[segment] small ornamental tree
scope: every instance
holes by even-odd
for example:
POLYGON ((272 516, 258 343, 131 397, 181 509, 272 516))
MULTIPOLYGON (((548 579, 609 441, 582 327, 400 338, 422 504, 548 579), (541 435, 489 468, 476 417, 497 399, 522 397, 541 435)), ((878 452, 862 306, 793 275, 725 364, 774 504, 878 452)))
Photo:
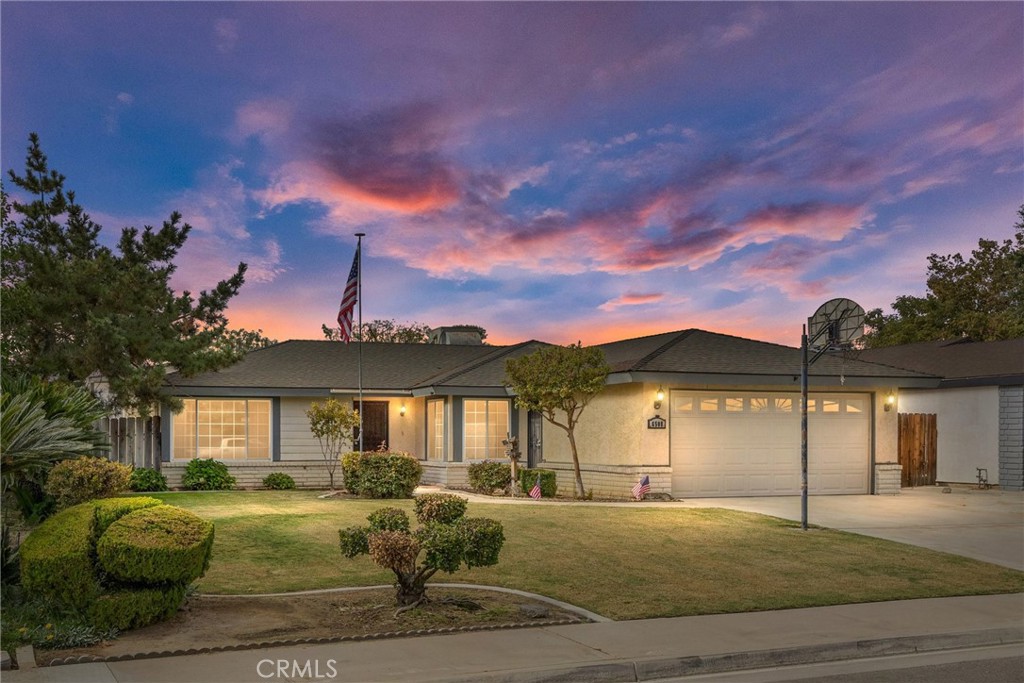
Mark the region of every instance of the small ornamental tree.
POLYGON ((511 387, 516 397, 516 405, 523 409, 541 412, 548 421, 566 432, 570 445, 574 468, 576 497, 581 498, 585 496, 574 432, 584 408, 604 387, 610 368, 600 350, 593 347, 585 348, 579 343, 568 346, 545 346, 528 355, 506 361, 507 386, 511 387))
POLYGON ((330 490, 334 490, 334 477, 342 452, 350 449, 352 442, 353 431, 359 424, 358 411, 332 398, 322 403, 314 402, 306 412, 311 431, 320 444, 329 478, 330 490))
POLYGON ((369 526, 345 528, 339 531, 341 552, 350 559, 367 553, 377 565, 390 570, 395 574, 396 599, 399 606, 397 614, 416 607, 426 600, 426 582, 439 570, 452 574, 463 566, 469 568, 495 565, 504 542, 503 526, 490 518, 465 518, 466 500, 458 496, 449 494, 429 494, 416 498, 415 513, 420 526, 411 532, 409 518, 403 510, 391 507, 379 509, 368 516, 369 526))

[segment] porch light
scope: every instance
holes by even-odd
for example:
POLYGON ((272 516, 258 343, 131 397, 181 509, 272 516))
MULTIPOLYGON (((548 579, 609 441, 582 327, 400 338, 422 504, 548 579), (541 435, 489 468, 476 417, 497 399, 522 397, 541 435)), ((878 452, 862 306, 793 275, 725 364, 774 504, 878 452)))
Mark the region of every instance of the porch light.
POLYGON ((403 404, 401 404, 399 412, 401 417, 404 417, 406 414, 406 406, 403 402, 403 404))
POLYGON ((896 402, 896 395, 891 390, 886 397, 884 405, 884 411, 888 412, 891 411, 896 402))
POLYGON ((664 389, 660 385, 656 395, 656 399, 654 403, 654 410, 660 410, 665 396, 664 389))

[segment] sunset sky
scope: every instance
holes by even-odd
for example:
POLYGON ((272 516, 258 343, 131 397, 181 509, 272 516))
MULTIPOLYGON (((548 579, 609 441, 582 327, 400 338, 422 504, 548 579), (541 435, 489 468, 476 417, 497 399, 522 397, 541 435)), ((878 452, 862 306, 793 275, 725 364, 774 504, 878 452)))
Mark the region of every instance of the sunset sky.
POLYGON ((39 132, 45 152, 112 243, 123 226, 158 225, 176 208, 193 227, 173 284, 193 291, 213 285, 243 260, 249 264, 247 283, 228 311, 232 323, 278 338, 321 338, 320 324, 334 320, 359 231, 364 238, 363 318, 484 326, 492 343, 600 341, 694 327, 797 346, 801 323, 825 300, 840 296, 885 309, 899 294, 923 294, 928 253, 970 252, 980 238, 1009 239, 1024 190, 1024 3, 268 3, 3 2, 0 8, 2 35, 2 168, 21 170, 29 132, 39 132))

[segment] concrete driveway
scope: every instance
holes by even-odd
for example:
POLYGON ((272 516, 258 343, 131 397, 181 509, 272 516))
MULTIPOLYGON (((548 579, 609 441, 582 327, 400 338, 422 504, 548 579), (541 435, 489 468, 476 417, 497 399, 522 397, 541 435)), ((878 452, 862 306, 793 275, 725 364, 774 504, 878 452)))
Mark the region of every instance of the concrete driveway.
MULTIPOLYGON (((896 496, 856 495, 810 496, 808 502, 808 523, 910 544, 990 562, 1024 571, 1024 492, 954 488, 951 493, 942 493, 941 487, 923 487, 903 490, 896 496)), ((677 504, 690 507, 718 507, 759 513, 797 521, 801 519, 800 496, 688 499, 677 504)))

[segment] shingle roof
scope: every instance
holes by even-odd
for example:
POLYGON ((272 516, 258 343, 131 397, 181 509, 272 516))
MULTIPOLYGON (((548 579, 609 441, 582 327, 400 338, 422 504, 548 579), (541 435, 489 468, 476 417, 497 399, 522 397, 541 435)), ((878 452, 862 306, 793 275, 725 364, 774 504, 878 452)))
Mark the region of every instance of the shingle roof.
MULTIPOLYGON (((663 373, 705 375, 751 376, 752 383, 759 376, 791 376, 800 370, 800 349, 692 329, 598 345, 616 373, 663 373)), ((502 388, 505 379, 505 360, 532 352, 545 343, 532 340, 511 346, 364 343, 362 347, 364 391, 410 391, 427 388, 502 388)), ((175 373, 167 377, 170 392, 201 388, 313 390, 354 389, 358 386, 359 345, 327 341, 288 341, 249 353, 238 365, 188 378, 175 373)), ((826 356, 810 367, 810 375, 897 379, 928 378, 927 374, 849 359, 826 356)))
MULTIPOLYGON (((222 370, 185 378, 176 373, 167 378, 172 387, 196 387, 318 389, 345 389, 358 387, 358 363, 359 345, 328 341, 295 340, 281 343, 249 353, 241 362, 222 370)), ((503 347, 414 344, 364 343, 362 347, 363 365, 363 388, 370 390, 408 390, 419 385, 424 381, 481 359, 503 347)))
MULTIPOLYGON (((681 331, 600 345, 608 361, 616 372, 647 372, 744 375, 790 375, 801 370, 801 349, 695 329, 681 331)), ((809 375, 816 376, 878 377, 893 378, 921 378, 923 374, 915 371, 884 366, 838 355, 826 354, 809 367, 809 375)))
POLYGON ((943 385, 972 383, 977 384, 1020 383, 1024 382, 1024 338, 986 342, 975 342, 968 340, 953 340, 917 343, 871 349, 862 352, 861 358, 872 362, 911 369, 943 376, 943 385))

